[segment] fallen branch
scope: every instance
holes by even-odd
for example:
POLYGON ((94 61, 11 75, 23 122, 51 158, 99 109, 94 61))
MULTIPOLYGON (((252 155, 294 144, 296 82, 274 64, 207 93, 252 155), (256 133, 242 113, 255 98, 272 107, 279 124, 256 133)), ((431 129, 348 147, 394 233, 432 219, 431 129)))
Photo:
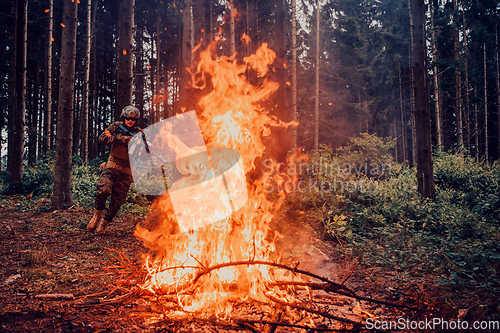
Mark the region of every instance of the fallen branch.
POLYGON ((261 324, 275 326, 280 326, 294 328, 305 329, 309 331, 333 332, 350 332, 354 331, 359 332, 359 328, 352 329, 340 329, 320 328, 316 328, 303 325, 294 324, 279 322, 260 320, 259 321, 255 320, 242 319, 236 318, 237 319, 233 319, 233 321, 238 323, 242 322, 246 322, 252 324, 261 324))
POLYGON ((368 297, 360 296, 355 294, 345 293, 337 289, 336 286, 333 287, 327 283, 316 283, 296 281, 279 281, 274 283, 270 283, 269 286, 278 286, 287 285, 302 286, 318 290, 323 290, 326 292, 333 292, 342 295, 354 298, 360 300, 368 301, 373 303, 382 304, 395 307, 418 311, 426 311, 426 309, 419 308, 398 303, 376 299, 368 297))
POLYGON ((57 299, 70 300, 74 300, 75 298, 73 294, 38 294, 40 295, 35 295, 35 298, 40 299, 53 299, 53 300, 57 299))
POLYGON ((346 281, 350 276, 351 276, 355 269, 363 253, 361 250, 356 260, 353 264, 351 269, 349 273, 344 277, 340 283, 342 286, 346 281))
POLYGON ((312 277, 324 282, 325 282, 333 287, 335 287, 339 290, 343 290, 349 294, 355 295, 354 291, 345 286, 341 285, 321 276, 305 271, 296 268, 298 264, 294 267, 290 267, 286 265, 272 262, 260 261, 239 261, 235 262, 232 262, 215 265, 201 270, 195 277, 192 282, 194 285, 200 277, 211 272, 211 271, 220 269, 226 267, 242 265, 264 265, 276 267, 291 271, 297 274, 300 274, 312 277))
POLYGON ((285 302, 280 300, 270 295, 266 295, 270 300, 274 302, 283 306, 286 306, 311 313, 316 314, 329 319, 335 320, 353 325, 353 326, 360 327, 364 325, 362 323, 353 321, 349 319, 336 316, 330 314, 322 311, 316 310, 299 305, 300 304, 285 302))

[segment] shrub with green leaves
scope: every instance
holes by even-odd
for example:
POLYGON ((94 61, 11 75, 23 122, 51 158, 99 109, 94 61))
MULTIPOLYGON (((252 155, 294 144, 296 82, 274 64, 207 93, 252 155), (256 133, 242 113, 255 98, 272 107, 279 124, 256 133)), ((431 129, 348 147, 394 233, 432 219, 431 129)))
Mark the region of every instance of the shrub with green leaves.
MULTIPOLYGON (((29 210, 33 208, 33 203, 37 201, 41 198, 49 198, 53 191, 55 156, 51 151, 47 156, 32 164, 25 163, 23 177, 23 192, 21 193, 24 197, 18 207, 21 210, 29 210)), ((96 184, 99 178, 99 166, 107 159, 101 158, 97 158, 89 162, 87 166, 82 165, 80 158, 73 158, 72 179, 72 193, 75 203, 89 210, 93 210, 96 190, 96 184)), ((128 194, 126 202, 120 211, 139 215, 146 215, 150 204, 145 196, 137 192, 132 185, 131 189, 128 194)), ((2 173, 2 192, 8 191, 8 181, 6 173, 2 173)))
MULTIPOLYGON (((416 274, 435 274, 441 281, 450 284, 475 285, 486 288, 499 289, 500 230, 499 222, 500 195, 499 190, 499 166, 479 163, 470 158, 447 153, 435 153, 434 158, 434 168, 436 187, 436 199, 431 201, 421 197, 417 190, 416 170, 393 162, 387 154, 391 146, 371 136, 365 135, 351 141, 349 146, 340 148, 334 152, 330 147, 321 147, 312 157, 312 164, 320 159, 325 163, 334 164, 353 163, 352 161, 376 161, 380 163, 392 163, 391 174, 378 178, 376 191, 357 191, 349 192, 331 191, 327 194, 312 190, 294 194, 295 205, 302 209, 309 209, 321 219, 328 234, 354 251, 362 251, 364 265, 383 265, 416 274)), ((327 181, 331 174, 317 172, 301 176, 327 181)), ((349 175, 349 180, 360 181, 370 176, 365 173, 349 175)))

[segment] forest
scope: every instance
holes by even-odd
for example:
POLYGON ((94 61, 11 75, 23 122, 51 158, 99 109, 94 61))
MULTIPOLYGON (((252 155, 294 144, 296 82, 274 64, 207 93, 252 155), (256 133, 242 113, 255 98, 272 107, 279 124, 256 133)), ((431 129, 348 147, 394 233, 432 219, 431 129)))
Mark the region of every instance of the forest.
POLYGON ((145 311, 156 315, 155 328, 176 331, 209 330, 267 332, 355 329, 374 320, 395 320, 399 317, 431 318, 431 312, 447 320, 488 321, 488 330, 500 323, 500 53, 499 40, 500 4, 494 0, 266 0, 6 0, 0 11, 0 171, 1 252, 7 258, 0 271, 3 328, 14 331, 55 329, 84 331, 112 329, 132 332, 150 325, 122 323, 121 312, 143 321, 145 311), (121 120, 121 110, 131 104, 141 110, 138 126, 145 129, 195 110, 207 147, 227 147, 240 151, 244 166, 250 204, 226 221, 230 231, 215 225, 186 239, 174 232, 171 197, 145 195, 133 185, 108 236, 87 236, 85 228, 93 209, 100 164, 108 159, 109 147, 99 143, 98 137, 112 122, 121 120), (261 284, 253 279, 270 273, 250 269, 236 279, 250 283, 239 289, 257 289, 256 295, 226 296, 234 291, 234 281, 207 282, 213 271, 244 264, 259 267, 269 265, 274 280, 261 284), (198 268, 176 280, 176 289, 193 274, 186 288, 174 295, 170 285, 152 281, 171 269, 198 268), (54 319, 48 314, 65 300, 41 305, 33 301, 44 295, 67 295, 70 291, 75 303, 54 319), (275 313, 235 303, 235 298, 250 299, 280 310, 275 313), (345 297, 356 300, 346 314, 335 307, 345 297), (199 295, 213 293, 227 306, 223 309, 199 295), (202 252, 177 253, 195 239, 202 252), (95 298, 100 307, 86 314, 78 312, 95 298), (216 233, 224 245, 217 251, 216 241, 199 238, 216 233), (301 268, 298 281, 276 272, 282 269, 296 273, 301 268), (323 306, 324 292, 343 296, 323 306), (230 309, 240 306, 253 315, 252 320, 230 309), (308 287, 312 305, 296 290, 308 287), (212 283, 223 290, 199 290, 212 283), (57 234, 61 242, 56 245, 47 233, 57 234), (92 326, 92 314, 100 316, 99 324, 92 326), (252 239, 239 238, 252 229, 252 239), (294 286, 293 296, 284 292, 294 286), (340 311, 342 319, 331 316, 340 311))

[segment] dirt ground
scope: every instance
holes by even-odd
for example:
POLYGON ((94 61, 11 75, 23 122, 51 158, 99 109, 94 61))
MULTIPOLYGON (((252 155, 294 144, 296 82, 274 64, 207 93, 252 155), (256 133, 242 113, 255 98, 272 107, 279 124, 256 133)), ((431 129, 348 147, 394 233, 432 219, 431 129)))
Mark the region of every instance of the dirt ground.
MULTIPOLYGON (((21 197, 4 197, 0 202, 0 306, 0 332, 142 332, 241 331, 245 329, 204 328, 187 321, 182 322, 168 321, 152 324, 147 319, 158 310, 149 298, 129 293, 137 281, 134 277, 125 284, 117 282, 117 276, 109 273, 109 268, 120 264, 119 252, 127 257, 133 266, 140 267, 146 250, 133 233, 136 224, 141 222, 141 218, 122 215, 118 215, 106 235, 101 236, 87 233, 85 227, 92 214, 75 205, 67 210, 50 210, 48 199, 28 204, 21 197), (43 294, 57 294, 70 295, 68 299, 49 299, 43 294)), ((397 272, 379 268, 361 269, 356 267, 355 259, 336 250, 338 245, 324 239, 320 226, 312 219, 299 219, 283 211, 272 226, 284 236, 276 244, 285 261, 300 262, 300 268, 335 281, 342 281, 348 274, 347 285, 359 295, 397 302, 408 301, 434 309, 426 313, 409 313, 401 309, 378 305, 365 305, 370 311, 387 319, 393 319, 412 315, 414 319, 430 317, 470 320, 498 318, 498 296, 484 292, 465 292, 438 288, 431 277, 414 278, 410 284, 400 285, 397 272)), ((288 330, 278 328, 277 332, 284 332, 288 330)))

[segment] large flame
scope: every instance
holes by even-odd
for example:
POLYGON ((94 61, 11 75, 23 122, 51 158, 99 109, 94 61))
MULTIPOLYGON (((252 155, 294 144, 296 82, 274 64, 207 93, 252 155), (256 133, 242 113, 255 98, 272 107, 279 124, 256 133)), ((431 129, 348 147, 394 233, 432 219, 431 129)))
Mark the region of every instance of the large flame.
MULTIPOLYGON (((272 173, 253 172, 256 168, 256 160, 263 158, 265 147, 262 138, 270 135, 273 126, 289 127, 260 107, 260 103, 278 89, 278 83, 267 80, 266 75, 275 58, 275 53, 264 44, 254 54, 245 58, 243 62, 238 62, 235 57, 217 57, 212 53, 213 47, 200 52, 200 59, 193 74, 194 86, 203 89, 208 82, 213 89, 198 101, 198 106, 201 111, 198 118, 207 148, 230 148, 240 152, 247 181, 248 199, 245 205, 229 217, 207 226, 184 233, 179 232, 172 203, 168 196, 156 202, 154 208, 162 212, 160 222, 153 231, 137 226, 136 235, 147 243, 156 253, 155 258, 148 258, 145 264, 149 274, 143 288, 160 295, 175 295, 181 308, 179 313, 202 311, 220 316, 231 312, 231 300, 253 299, 265 302, 266 283, 277 280, 276 272, 267 265, 229 265, 202 275, 203 269, 225 263, 244 261, 268 261, 275 251, 276 234, 271 234, 269 225, 277 208, 281 205, 283 198, 281 194, 270 200, 266 188, 272 173), (259 76, 259 85, 250 84, 246 75, 250 69, 259 76)), ((194 211, 207 209, 193 198, 185 198, 194 211)), ((190 150, 174 139, 173 141, 180 157, 190 150)), ((276 166, 275 161, 267 161, 267 166, 276 166)))

